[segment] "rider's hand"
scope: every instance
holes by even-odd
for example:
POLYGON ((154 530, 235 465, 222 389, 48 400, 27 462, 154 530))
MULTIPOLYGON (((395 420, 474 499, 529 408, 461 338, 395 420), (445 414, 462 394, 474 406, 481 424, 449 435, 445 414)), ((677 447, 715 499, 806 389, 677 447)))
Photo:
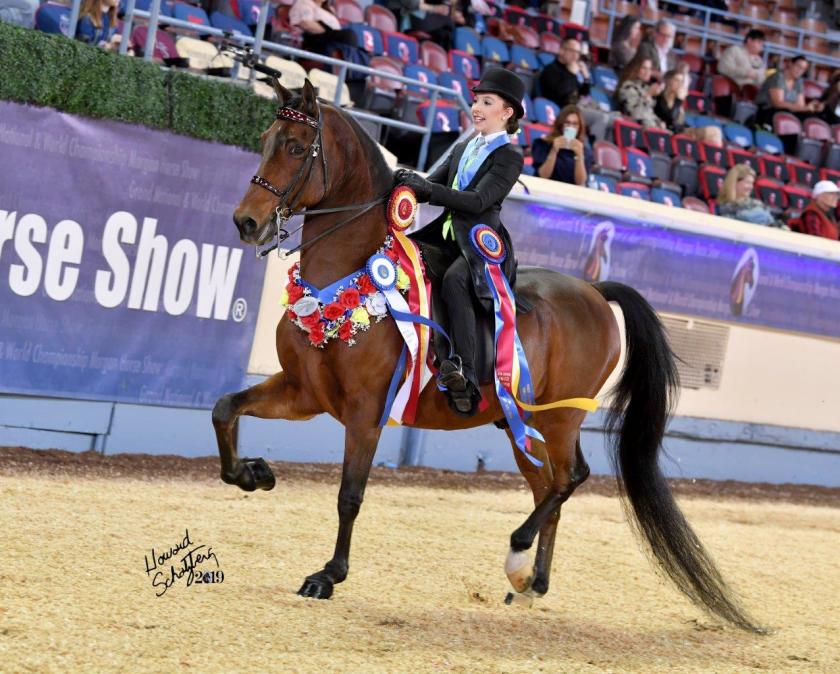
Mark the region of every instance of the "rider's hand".
POLYGON ((406 185, 413 190, 418 202, 428 202, 430 198, 432 186, 426 179, 414 172, 406 169, 399 169, 395 174, 395 178, 398 183, 406 185))

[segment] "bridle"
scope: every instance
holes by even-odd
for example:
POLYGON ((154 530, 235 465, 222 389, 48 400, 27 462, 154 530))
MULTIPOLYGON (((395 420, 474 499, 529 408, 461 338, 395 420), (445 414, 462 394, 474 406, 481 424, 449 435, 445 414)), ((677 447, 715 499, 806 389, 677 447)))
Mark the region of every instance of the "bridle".
POLYGON ((316 104, 318 112, 317 119, 297 110, 282 105, 276 112, 276 119, 283 119, 307 125, 316 130, 315 138, 307 150, 307 155, 288 187, 284 190, 280 190, 265 178, 259 175, 254 175, 250 182, 267 190, 279 198, 280 202, 275 209, 276 240, 273 245, 261 251, 257 248, 256 257, 263 257, 276 248, 280 256, 284 258, 309 246, 369 211, 375 206, 385 201, 391 190, 372 201, 363 204, 321 209, 298 209, 298 205, 303 192, 303 188, 310 178, 314 161, 320 154, 323 172, 323 192, 319 202, 325 200, 328 190, 328 179, 326 159, 322 139, 323 117, 321 108, 316 104), (297 214, 314 215, 350 211, 359 210, 354 215, 332 226, 320 234, 290 250, 284 250, 279 247, 281 243, 303 228, 303 224, 290 232, 286 228, 288 221, 297 214), (292 192, 295 196, 289 201, 292 192))

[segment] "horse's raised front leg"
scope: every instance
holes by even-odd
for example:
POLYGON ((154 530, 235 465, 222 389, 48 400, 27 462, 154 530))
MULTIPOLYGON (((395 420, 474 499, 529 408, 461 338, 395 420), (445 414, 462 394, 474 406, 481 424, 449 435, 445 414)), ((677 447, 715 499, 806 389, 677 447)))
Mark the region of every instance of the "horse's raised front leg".
POLYGON ((350 544, 354 522, 360 510, 372 462, 381 432, 381 428, 375 427, 358 428, 353 423, 346 424, 344 461, 341 484, 338 499, 339 528, 333 557, 321 571, 307 577, 298 592, 301 596, 322 599, 327 599, 332 595, 334 584, 344 581, 348 573, 350 544))
POLYGON ((239 416, 246 415, 269 419, 301 420, 311 418, 322 411, 309 394, 282 371, 256 386, 236 393, 228 394, 219 399, 214 408, 212 416, 221 462, 221 479, 228 484, 234 484, 246 491, 273 488, 276 479, 264 459, 239 459, 237 448, 237 430, 239 416))

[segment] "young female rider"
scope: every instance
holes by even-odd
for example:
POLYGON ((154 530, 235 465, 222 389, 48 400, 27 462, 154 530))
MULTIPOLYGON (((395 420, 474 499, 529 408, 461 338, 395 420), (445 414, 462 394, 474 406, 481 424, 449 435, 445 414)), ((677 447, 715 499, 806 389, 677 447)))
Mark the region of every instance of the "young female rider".
POLYGON ((399 170, 395 180, 412 187, 419 201, 445 207, 441 216, 413 235, 414 239, 439 246, 449 255, 449 265, 443 279, 443 300, 446 305, 450 332, 457 355, 441 362, 439 382, 446 388, 451 405, 461 416, 475 415, 480 397, 478 380, 475 372, 476 328, 475 304, 480 303, 488 312, 493 310, 492 297, 484 275, 484 260, 470 242, 470 231, 477 224, 487 225, 499 234, 506 252, 503 270, 512 287, 515 275, 516 264, 509 236, 499 217, 502 203, 521 173, 524 160, 519 149, 510 144, 509 135, 518 131, 518 120, 525 114, 521 102, 525 93, 525 85, 515 73, 499 67, 487 68, 478 85, 473 90, 475 98, 472 108, 473 124, 479 133, 469 141, 456 146, 445 162, 426 179, 411 171, 399 170))

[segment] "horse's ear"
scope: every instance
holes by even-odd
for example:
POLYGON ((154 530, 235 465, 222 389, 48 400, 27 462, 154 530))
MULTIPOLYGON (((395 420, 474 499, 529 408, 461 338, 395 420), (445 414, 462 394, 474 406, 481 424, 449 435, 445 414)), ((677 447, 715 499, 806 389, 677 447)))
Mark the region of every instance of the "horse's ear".
POLYGON ((308 78, 306 78, 302 90, 302 99, 300 111, 309 116, 315 118, 317 117, 317 96, 314 88, 308 78))
POLYGON ((292 97, 292 93, 281 84, 277 77, 272 78, 272 83, 280 105, 281 107, 292 97))

